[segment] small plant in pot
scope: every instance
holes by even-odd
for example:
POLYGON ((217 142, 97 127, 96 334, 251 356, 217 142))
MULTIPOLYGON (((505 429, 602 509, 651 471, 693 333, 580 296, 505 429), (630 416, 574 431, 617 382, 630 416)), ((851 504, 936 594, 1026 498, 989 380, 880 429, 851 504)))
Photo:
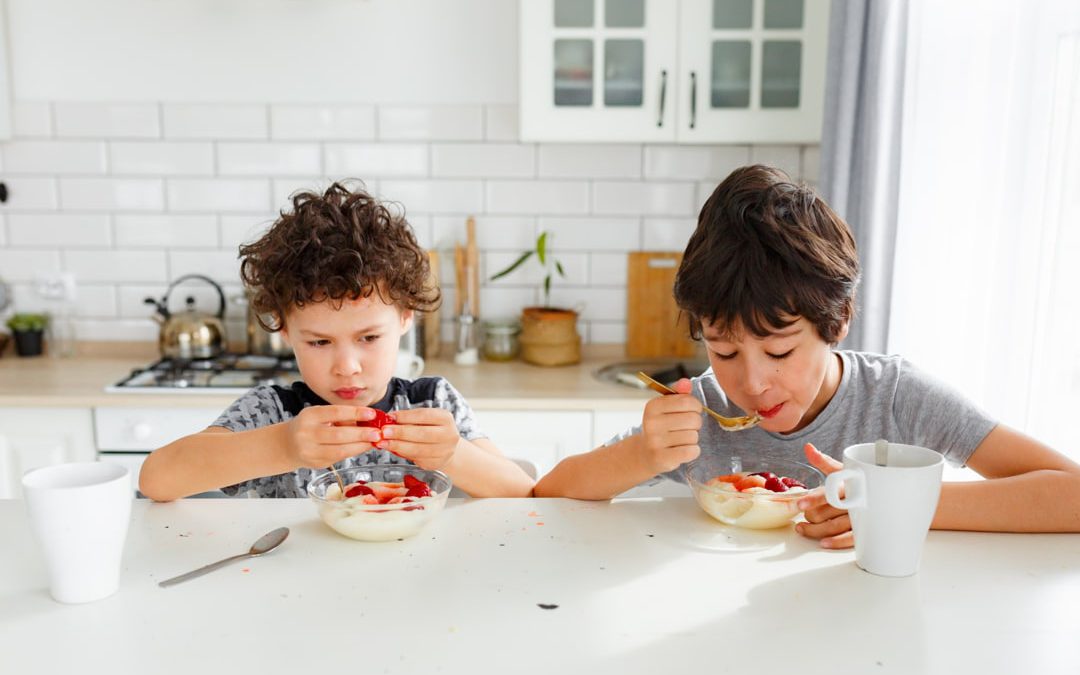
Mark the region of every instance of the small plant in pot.
POLYGON ((48 315, 36 313, 16 313, 6 321, 6 325, 12 332, 15 344, 16 352, 19 356, 36 356, 43 353, 44 331, 48 324, 48 315))
POLYGON ((577 311, 572 309, 552 307, 550 301, 551 281, 555 273, 564 278, 565 272, 560 262, 551 255, 548 249, 549 232, 540 232, 533 249, 523 252, 511 265, 489 278, 493 281, 511 274, 535 255, 545 274, 542 287, 544 306, 524 308, 522 312, 520 342, 522 359, 535 365, 550 366, 565 365, 579 362, 581 357, 581 340, 577 330, 577 311))

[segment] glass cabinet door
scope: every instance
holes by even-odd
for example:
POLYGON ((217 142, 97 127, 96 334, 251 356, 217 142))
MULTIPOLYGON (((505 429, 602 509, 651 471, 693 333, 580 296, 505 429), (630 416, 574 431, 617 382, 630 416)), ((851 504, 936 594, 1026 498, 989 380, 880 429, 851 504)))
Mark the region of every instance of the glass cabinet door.
POLYGON ((679 140, 694 142, 816 142, 820 140, 828 24, 828 0, 683 0, 680 30, 680 99, 679 140))
POLYGON ((520 3, 521 27, 521 134, 523 140, 566 140, 576 138, 603 141, 674 140, 675 132, 674 80, 677 55, 676 39, 678 3, 673 0, 524 0, 520 3))

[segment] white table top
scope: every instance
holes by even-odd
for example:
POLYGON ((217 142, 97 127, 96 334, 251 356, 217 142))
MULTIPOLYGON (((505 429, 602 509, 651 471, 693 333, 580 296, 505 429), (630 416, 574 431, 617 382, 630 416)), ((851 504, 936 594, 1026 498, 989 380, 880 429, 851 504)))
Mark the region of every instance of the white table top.
POLYGON ((707 518, 690 499, 651 499, 608 502, 491 499, 451 501, 441 516, 416 538, 382 544, 353 542, 327 529, 306 500, 186 500, 170 504, 135 503, 119 594, 95 603, 68 606, 52 602, 22 501, 0 501, 0 672, 153 672, 302 672, 314 668, 353 673, 673 673, 688 666, 708 673, 791 672, 800 673, 1078 673, 1080 664, 1080 536, 931 532, 919 575, 904 579, 877 578, 856 568, 852 551, 825 551, 789 530, 758 532, 727 528, 707 518), (163 590, 155 582, 247 549, 258 536, 283 524, 293 531, 280 549, 163 590))

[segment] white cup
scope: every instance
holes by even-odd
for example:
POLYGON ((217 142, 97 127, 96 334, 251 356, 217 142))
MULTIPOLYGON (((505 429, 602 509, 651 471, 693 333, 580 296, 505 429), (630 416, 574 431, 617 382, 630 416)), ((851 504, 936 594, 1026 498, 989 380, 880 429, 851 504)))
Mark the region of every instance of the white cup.
POLYGON ((97 462, 83 462, 50 466, 29 471, 23 476, 22 483, 31 524, 45 559, 52 598, 63 603, 84 603, 108 597, 118 591, 122 552, 128 528, 133 495, 128 469, 119 465, 97 462))
POLYGON ((866 443, 847 447, 843 453, 844 469, 828 475, 825 484, 826 500, 834 507, 848 510, 852 525, 856 562, 860 568, 877 575, 895 577, 909 576, 917 573, 923 547, 939 500, 944 459, 942 454, 923 447, 889 443, 887 466, 878 466, 875 461, 875 443, 866 443), (839 494, 842 486, 845 493, 844 499, 839 494))
POLYGON ((420 376, 423 371, 425 364, 424 359, 418 355, 404 350, 399 350, 394 375, 407 380, 413 380, 420 376))

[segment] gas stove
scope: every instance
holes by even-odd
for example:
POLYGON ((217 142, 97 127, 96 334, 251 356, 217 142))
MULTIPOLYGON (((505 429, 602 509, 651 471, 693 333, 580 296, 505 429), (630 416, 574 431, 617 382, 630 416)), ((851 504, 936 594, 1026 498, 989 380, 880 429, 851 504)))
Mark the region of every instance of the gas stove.
POLYGON ((259 384, 275 384, 285 386, 301 379, 294 358, 239 354, 224 354, 213 358, 184 360, 164 358, 144 368, 135 369, 129 376, 118 382, 105 388, 107 393, 156 393, 160 394, 193 393, 217 393, 240 394, 259 384))

